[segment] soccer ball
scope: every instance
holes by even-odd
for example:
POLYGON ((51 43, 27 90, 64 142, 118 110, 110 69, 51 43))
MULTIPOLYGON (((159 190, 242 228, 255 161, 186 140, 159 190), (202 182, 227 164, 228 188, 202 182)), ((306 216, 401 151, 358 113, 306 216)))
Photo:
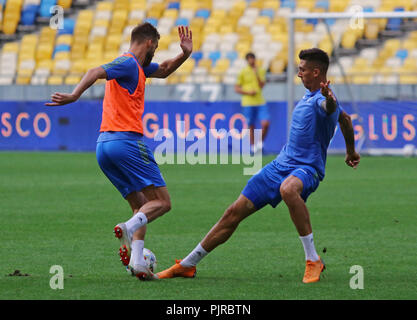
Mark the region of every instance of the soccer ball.
POLYGON ((408 157, 412 157, 415 153, 415 146, 412 144, 406 144, 403 148, 403 156, 408 157))
POLYGON ((155 273, 157 266, 157 262, 155 254, 150 250, 146 248, 144 248, 143 251, 144 258, 148 268, 154 273, 155 273))

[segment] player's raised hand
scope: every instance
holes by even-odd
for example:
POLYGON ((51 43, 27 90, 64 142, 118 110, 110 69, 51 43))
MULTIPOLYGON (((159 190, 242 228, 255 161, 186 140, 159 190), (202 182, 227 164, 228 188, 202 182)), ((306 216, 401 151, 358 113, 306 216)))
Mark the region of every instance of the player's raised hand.
POLYGON ((178 26, 178 32, 180 39, 180 45, 184 53, 185 54, 189 56, 191 53, 193 48, 192 41, 192 30, 187 27, 182 26, 178 26))
POLYGON ((58 92, 51 95, 51 100, 52 102, 45 103, 46 106, 59 106, 71 103, 77 100, 77 98, 74 94, 58 93, 58 92))
POLYGON ((330 80, 325 83, 321 82, 320 84, 321 90, 321 94, 327 99, 331 98, 332 99, 335 101, 336 101, 336 99, 331 89, 329 88, 330 80))
POLYGON ((349 166, 355 169, 356 169, 359 164, 360 160, 360 155, 356 152, 352 152, 354 153, 348 154, 346 155, 345 159, 345 163, 349 166))

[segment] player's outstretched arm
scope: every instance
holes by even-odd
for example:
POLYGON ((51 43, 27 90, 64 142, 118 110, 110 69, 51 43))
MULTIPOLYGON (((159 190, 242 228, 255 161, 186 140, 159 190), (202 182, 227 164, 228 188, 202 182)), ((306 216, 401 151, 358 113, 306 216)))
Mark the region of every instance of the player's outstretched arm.
POLYGON ((192 40, 192 31, 188 27, 180 26, 178 28, 178 32, 180 40, 180 46, 182 50, 182 53, 172 59, 167 60, 161 63, 156 71, 149 76, 155 78, 166 78, 171 74, 188 59, 192 52, 193 47, 192 40))
POLYGON ((360 155, 355 151, 354 138, 354 132, 353 127, 350 116, 346 112, 342 111, 338 119, 341 130, 345 140, 346 148, 346 154, 345 161, 347 165, 355 169, 359 165, 360 159, 360 155))
POLYGON ((328 81, 325 83, 321 82, 320 85, 322 94, 326 99, 322 104, 323 109, 324 109, 329 116, 331 114, 336 110, 337 106, 337 102, 335 97, 332 91, 329 87, 330 81, 328 81))
POLYGON ((73 92, 69 94, 67 93, 61 93, 57 92, 51 95, 51 102, 45 103, 46 106, 58 106, 68 104, 76 101, 82 94, 86 90, 99 79, 105 79, 107 76, 106 72, 101 66, 88 70, 78 85, 74 88, 73 92))

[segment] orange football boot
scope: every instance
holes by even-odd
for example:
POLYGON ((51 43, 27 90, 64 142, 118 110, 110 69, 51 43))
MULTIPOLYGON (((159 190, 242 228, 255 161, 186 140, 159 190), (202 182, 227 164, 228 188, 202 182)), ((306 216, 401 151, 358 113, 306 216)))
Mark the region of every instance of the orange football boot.
POLYGON ((156 278, 160 279, 179 277, 191 278, 195 277, 196 273, 196 267, 185 267, 180 264, 181 260, 176 260, 176 261, 175 265, 171 266, 171 267, 156 274, 156 278))
POLYGON ((303 280, 304 283, 308 283, 317 282, 320 280, 320 276, 321 272, 325 269, 325 265, 323 260, 319 257, 319 260, 314 262, 309 260, 306 261, 306 265, 305 272, 303 280))

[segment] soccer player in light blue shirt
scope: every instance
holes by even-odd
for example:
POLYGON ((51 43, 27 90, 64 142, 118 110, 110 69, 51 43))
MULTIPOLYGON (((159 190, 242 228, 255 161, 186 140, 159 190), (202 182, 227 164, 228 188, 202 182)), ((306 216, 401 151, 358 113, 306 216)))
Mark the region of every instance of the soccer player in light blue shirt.
POLYGON ((157 274, 158 278, 187 277, 195 276, 196 264, 206 255, 229 238, 242 220, 268 204, 275 208, 283 200, 287 206, 293 222, 298 232, 305 251, 306 265, 303 282, 308 283, 319 281, 321 273, 325 267, 323 260, 319 257, 315 249, 311 224, 308 210, 305 203, 309 195, 316 190, 325 175, 325 169, 327 150, 338 121, 345 140, 346 146, 346 156, 345 161, 348 166, 356 168, 360 160, 359 154, 355 151, 354 140, 354 133, 350 116, 343 111, 329 86, 326 75, 329 63, 329 58, 327 53, 317 48, 302 50, 299 54, 300 61, 298 74, 307 90, 306 94, 298 103, 293 111, 289 139, 277 157, 249 180, 238 199, 227 209, 221 218, 191 253, 183 260, 177 262, 174 266, 157 274))

